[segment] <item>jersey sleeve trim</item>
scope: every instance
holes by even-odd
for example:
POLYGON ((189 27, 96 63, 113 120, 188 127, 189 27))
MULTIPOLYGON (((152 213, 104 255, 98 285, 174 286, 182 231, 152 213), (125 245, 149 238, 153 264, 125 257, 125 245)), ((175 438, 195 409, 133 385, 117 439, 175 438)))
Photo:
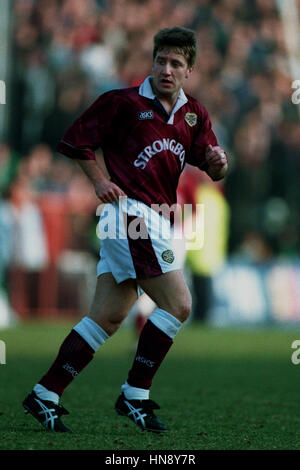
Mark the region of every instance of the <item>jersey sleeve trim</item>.
POLYGON ((68 157, 73 159, 88 160, 95 160, 95 153, 92 149, 86 148, 80 148, 76 147, 69 143, 63 140, 62 140, 58 143, 57 147, 57 151, 68 157))

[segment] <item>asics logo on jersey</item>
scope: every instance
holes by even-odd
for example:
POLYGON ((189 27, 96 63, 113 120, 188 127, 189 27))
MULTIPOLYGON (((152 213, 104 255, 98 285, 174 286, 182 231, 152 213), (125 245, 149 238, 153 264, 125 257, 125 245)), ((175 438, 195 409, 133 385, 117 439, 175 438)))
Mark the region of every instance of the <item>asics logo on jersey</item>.
POLYGON ((145 120, 152 119, 154 118, 154 114, 152 110, 144 110, 146 111, 142 111, 138 112, 138 119, 141 120, 145 120))
POLYGON ((145 147, 134 162, 134 165, 142 169, 145 169, 150 159, 155 155, 163 151, 170 151, 174 154, 179 157, 182 170, 183 166, 185 157, 185 151, 183 146, 181 143, 177 142, 173 139, 168 138, 164 138, 159 140, 155 140, 151 145, 145 147))

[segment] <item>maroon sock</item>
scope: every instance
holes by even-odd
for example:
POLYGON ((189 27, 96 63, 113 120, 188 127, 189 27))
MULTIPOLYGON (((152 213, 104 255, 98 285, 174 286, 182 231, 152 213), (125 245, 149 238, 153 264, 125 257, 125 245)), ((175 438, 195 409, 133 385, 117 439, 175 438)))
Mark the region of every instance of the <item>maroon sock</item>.
POLYGON ((57 356, 54 362, 48 371, 38 383, 61 396, 64 390, 85 366, 93 359, 94 351, 89 345, 75 330, 71 330, 70 334, 65 339, 60 348, 57 356))
POLYGON ((127 383, 132 386, 138 388, 149 389, 152 383, 152 380, 168 351, 173 343, 173 340, 158 328, 148 319, 141 333, 134 362, 128 376, 127 383))

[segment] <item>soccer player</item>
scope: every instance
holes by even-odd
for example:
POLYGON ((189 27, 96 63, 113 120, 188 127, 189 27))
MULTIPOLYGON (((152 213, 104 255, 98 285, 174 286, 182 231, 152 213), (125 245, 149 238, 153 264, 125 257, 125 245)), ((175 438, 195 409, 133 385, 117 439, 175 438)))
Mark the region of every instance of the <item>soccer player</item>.
POLYGON ((226 153, 219 147, 206 109, 194 98, 183 93, 183 85, 193 71, 197 50, 195 34, 192 30, 180 27, 161 29, 154 37, 153 63, 152 74, 138 87, 109 91, 100 96, 67 130, 57 148, 61 153, 77 161, 94 186, 96 194, 105 205, 100 217, 101 248, 96 290, 89 314, 76 324, 62 344, 54 362, 23 402, 25 412, 30 413, 46 428, 58 432, 70 431, 59 418, 68 413, 58 402, 67 386, 93 358, 95 353, 118 329, 137 298, 139 287, 155 302, 156 307, 142 330, 131 369, 121 388, 121 392, 115 404, 115 409, 120 415, 127 416, 143 430, 162 432, 168 428, 153 412, 160 407, 148 397, 155 374, 173 343, 174 338, 190 313, 191 297, 173 248, 171 232, 172 218, 166 209, 176 203, 176 187, 186 162, 204 171, 215 181, 223 178, 228 170, 226 153), (105 177, 95 159, 95 150, 101 147, 110 178, 105 177), (110 225, 116 228, 113 235, 106 237, 104 227, 110 225), (165 227, 169 235, 161 235, 159 226, 165 227), (138 225, 143 236, 135 237, 138 225))

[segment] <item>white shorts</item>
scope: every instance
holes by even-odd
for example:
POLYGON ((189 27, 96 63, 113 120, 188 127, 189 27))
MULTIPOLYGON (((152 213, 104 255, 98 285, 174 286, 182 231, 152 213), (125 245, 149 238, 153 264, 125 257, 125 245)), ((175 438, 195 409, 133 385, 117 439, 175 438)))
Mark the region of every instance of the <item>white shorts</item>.
POLYGON ((130 198, 122 198, 117 202, 105 204, 101 213, 98 226, 98 235, 100 239, 100 260, 97 267, 97 275, 110 272, 118 283, 130 278, 137 279, 144 279, 153 277, 182 268, 182 256, 177 256, 173 235, 173 230, 169 220, 145 204, 130 198))

